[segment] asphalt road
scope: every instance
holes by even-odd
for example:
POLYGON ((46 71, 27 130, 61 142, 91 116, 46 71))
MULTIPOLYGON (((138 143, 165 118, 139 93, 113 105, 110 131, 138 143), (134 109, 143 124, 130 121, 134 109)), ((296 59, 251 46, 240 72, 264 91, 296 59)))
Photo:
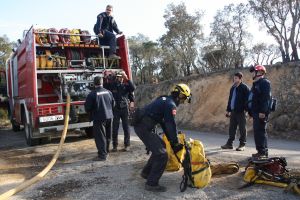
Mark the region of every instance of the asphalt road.
MULTIPOLYGON (((236 162, 239 159, 246 159, 252 155, 252 154, 257 152, 255 146, 254 139, 252 134, 248 135, 246 149, 245 151, 240 152, 233 150, 221 150, 220 146, 225 144, 229 136, 222 134, 211 133, 207 133, 192 131, 183 131, 187 133, 187 138, 189 137, 195 139, 199 139, 204 144, 206 153, 208 157, 218 154, 221 158, 223 154, 225 158, 232 157, 236 162)), ((270 138, 268 139, 269 149, 269 157, 286 157, 289 167, 300 168, 300 141, 295 141, 279 139, 274 139, 270 138)), ((239 144, 238 137, 234 144, 236 148, 239 144)))
MULTIPOLYGON (((224 156, 228 161, 228 157, 232 158, 234 162, 235 161, 243 160, 248 158, 254 153, 256 153, 254 139, 252 134, 248 135, 247 141, 246 150, 242 152, 235 151, 235 147, 233 150, 223 150, 219 147, 227 142, 227 135, 214 133, 202 132, 186 130, 182 130, 186 135, 187 139, 191 138, 200 140, 203 143, 208 157, 212 157, 215 155, 219 155, 221 159, 224 156)), ((286 157, 289 167, 300 168, 300 141, 295 141, 280 139, 276 139, 268 138, 269 150, 269 157, 286 157)), ((0 151, 4 149, 27 148, 25 141, 23 132, 14 132, 9 129, 2 129, 0 132, 0 151)), ((135 135, 132 129, 133 140, 139 140, 135 135)), ((237 147, 239 143, 238 136, 234 144, 237 147)), ((120 128, 120 132, 122 132, 122 128, 120 128)), ((72 139, 68 139, 68 141, 72 141, 72 139)))
MULTIPOLYGON (((268 199, 277 200, 287 199, 291 200, 295 199, 299 199, 299 196, 283 193, 283 189, 262 185, 258 185, 242 190, 237 189, 244 184, 242 177, 243 167, 239 173, 233 175, 213 177, 211 184, 207 187, 203 189, 189 189, 184 193, 180 193, 178 189, 182 172, 170 173, 165 173, 161 180, 161 184, 168 186, 168 191, 163 194, 156 194, 145 192, 143 188, 144 180, 139 177, 140 171, 148 158, 140 141, 133 133, 132 135, 132 148, 130 152, 122 152, 111 154, 107 162, 95 162, 91 160, 95 157, 97 151, 93 140, 82 137, 68 137, 62 153, 57 163, 44 180, 16 195, 12 199, 119 199, 200 199, 268 199)), ((50 160, 57 147, 58 140, 55 140, 49 144, 35 147, 27 147, 22 132, 15 133, 9 130, 0 130, 0 193, 1 193, 17 185, 21 182, 33 176, 41 170, 50 160)), ((249 135, 246 151, 238 152, 234 150, 223 150, 219 147, 227 141, 227 135, 214 133, 207 133, 185 130, 186 138, 199 139, 204 144, 207 156, 212 162, 225 163, 232 161, 238 162, 242 167, 247 164, 247 160, 251 154, 256 152, 253 140, 253 136, 249 135)), ((300 142, 274 139, 269 139, 270 152, 270 156, 283 156, 287 158, 288 168, 300 169, 300 142)), ((122 135, 120 138, 120 144, 122 144, 122 135)), ((235 144, 238 145, 238 139, 235 144)))

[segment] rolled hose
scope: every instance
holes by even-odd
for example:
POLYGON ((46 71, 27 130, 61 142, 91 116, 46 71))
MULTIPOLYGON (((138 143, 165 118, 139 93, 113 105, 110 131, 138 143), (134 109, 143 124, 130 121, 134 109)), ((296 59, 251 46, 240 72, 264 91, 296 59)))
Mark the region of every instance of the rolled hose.
POLYGON ((53 156, 52 159, 44 169, 38 174, 32 178, 22 183, 18 186, 0 195, 0 200, 4 200, 25 189, 35 183, 43 179, 43 178, 50 170, 53 167, 57 160, 62 149, 63 144, 64 144, 68 128, 69 121, 70 103, 70 96, 68 93, 67 97, 66 108, 64 124, 64 128, 62 132, 62 134, 59 145, 56 152, 53 156))

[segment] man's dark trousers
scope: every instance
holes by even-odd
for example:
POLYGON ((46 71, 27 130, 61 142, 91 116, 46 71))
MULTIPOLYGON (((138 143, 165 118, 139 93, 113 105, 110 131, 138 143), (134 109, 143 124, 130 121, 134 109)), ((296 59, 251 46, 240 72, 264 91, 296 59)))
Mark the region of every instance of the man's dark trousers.
POLYGON ((111 127, 112 121, 111 119, 107 119, 109 120, 101 121, 93 121, 93 132, 97 149, 98 149, 98 156, 101 158, 106 158, 109 151, 109 146, 111 139, 111 133, 112 125, 111 127))
POLYGON ((129 125, 128 118, 129 112, 127 107, 125 108, 119 109, 115 108, 113 112, 114 116, 113 121, 113 146, 116 147, 118 146, 118 133, 120 121, 120 118, 122 121, 122 125, 124 133, 124 145, 127 146, 125 147, 130 146, 130 138, 129 125))
POLYGON ((105 30, 103 36, 103 38, 100 38, 100 44, 103 45, 109 45, 110 47, 109 54, 111 55, 116 53, 116 38, 115 34, 109 31, 105 30))
POLYGON ((268 151, 267 136, 266 127, 267 129, 267 124, 266 120, 262 119, 259 118, 259 114, 254 113, 253 116, 253 122, 254 138, 256 146, 258 153, 263 154, 267 156, 268 156, 268 151))
POLYGON ((156 122, 155 122, 148 117, 144 117, 140 123, 135 126, 134 127, 136 133, 145 145, 148 150, 152 153, 146 165, 145 166, 142 171, 143 174, 148 175, 146 184, 151 186, 155 186, 158 185, 159 180, 161 177, 166 167, 168 159, 168 154, 167 154, 164 141, 160 138, 158 134, 156 134, 153 130, 155 126, 156 122))
POLYGON ((245 145, 246 143, 247 134, 246 125, 246 117, 244 112, 236 112, 232 111, 231 114, 230 118, 229 133, 229 138, 227 144, 232 145, 233 141, 234 141, 236 136, 237 126, 239 126, 240 134, 240 145, 245 145))

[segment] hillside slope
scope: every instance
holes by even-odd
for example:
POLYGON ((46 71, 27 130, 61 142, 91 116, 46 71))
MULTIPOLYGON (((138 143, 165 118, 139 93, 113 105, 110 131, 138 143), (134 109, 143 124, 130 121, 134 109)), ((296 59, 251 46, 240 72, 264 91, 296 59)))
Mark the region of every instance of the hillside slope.
MULTIPOLYGON (((180 127, 184 128, 193 129, 204 131, 212 131, 227 132, 229 120, 224 117, 228 98, 229 90, 232 84, 232 80, 233 74, 239 70, 228 70, 222 72, 214 73, 207 76, 193 76, 171 81, 165 81, 155 85, 141 85, 137 87, 136 94, 136 102, 138 106, 142 106, 148 103, 159 95, 168 94, 173 85, 180 82, 187 83, 191 88, 193 96, 192 103, 179 106, 176 119, 180 127)), ((267 76, 271 82, 272 90, 272 95, 278 99, 278 107, 276 112, 272 113, 270 118, 269 129, 270 135, 293 139, 300 139, 300 63, 291 63, 284 65, 276 65, 267 68, 267 76)), ((250 88, 252 84, 252 79, 251 75, 247 69, 240 69, 244 74, 244 81, 250 88)), ((251 133, 251 127, 252 123, 250 119, 248 121, 248 128, 251 133)))

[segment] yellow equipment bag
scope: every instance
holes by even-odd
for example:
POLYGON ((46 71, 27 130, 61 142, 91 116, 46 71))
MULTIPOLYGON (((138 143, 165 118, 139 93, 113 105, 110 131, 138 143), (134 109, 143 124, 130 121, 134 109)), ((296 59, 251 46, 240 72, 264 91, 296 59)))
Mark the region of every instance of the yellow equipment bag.
POLYGON ((39 69, 40 67, 40 56, 38 55, 36 55, 36 68, 39 69))
POLYGON ((47 69, 52 69, 54 64, 51 52, 50 50, 45 50, 46 58, 47 59, 46 64, 47 69))
POLYGON ((286 169, 287 164, 285 158, 279 157, 273 157, 275 158, 259 159, 261 160, 250 159, 244 175, 244 181, 248 183, 240 188, 245 188, 253 185, 257 183, 260 184, 264 184, 278 187, 285 188, 285 191, 292 191, 300 195, 300 175, 294 175, 286 169))
POLYGON ((206 187, 210 182, 212 174, 211 171, 210 164, 208 160, 205 156, 204 148, 202 143, 198 140, 196 140, 190 139, 189 143, 190 153, 191 174, 191 185, 192 187, 201 188, 206 187))
MULTIPOLYGON (((165 170, 168 171, 176 171, 180 170, 181 166, 181 162, 183 161, 185 153, 185 149, 180 150, 182 151, 177 152, 177 158, 175 155, 169 141, 168 140, 165 134, 163 136, 163 141, 164 141, 166 145, 166 149, 168 154, 168 160, 167 165, 165 170), (180 163, 178 160, 179 157, 180 163)), ((184 144, 185 138, 185 134, 181 133, 182 134, 178 134, 178 137, 179 143, 184 144)))
POLYGON ((73 29, 70 31, 71 37, 70 35, 70 39, 71 43, 76 44, 80 44, 80 36, 78 35, 79 36, 75 35, 71 35, 73 34, 80 34, 80 30, 78 29, 73 29))
POLYGON ((212 175, 209 162, 205 155, 203 144, 198 140, 194 140, 192 139, 188 142, 185 141, 185 134, 181 133, 178 136, 179 143, 183 144, 184 148, 175 155, 173 150, 166 136, 163 134, 163 139, 166 144, 166 147, 168 155, 168 161, 166 171, 178 171, 182 166, 184 170, 183 180, 180 185, 181 192, 186 190, 187 186, 197 188, 202 188, 206 186, 210 183, 211 177, 212 175))
POLYGON ((40 69, 45 69, 47 65, 47 56, 45 55, 39 55, 40 60, 38 61, 40 61, 39 64, 40 69))

